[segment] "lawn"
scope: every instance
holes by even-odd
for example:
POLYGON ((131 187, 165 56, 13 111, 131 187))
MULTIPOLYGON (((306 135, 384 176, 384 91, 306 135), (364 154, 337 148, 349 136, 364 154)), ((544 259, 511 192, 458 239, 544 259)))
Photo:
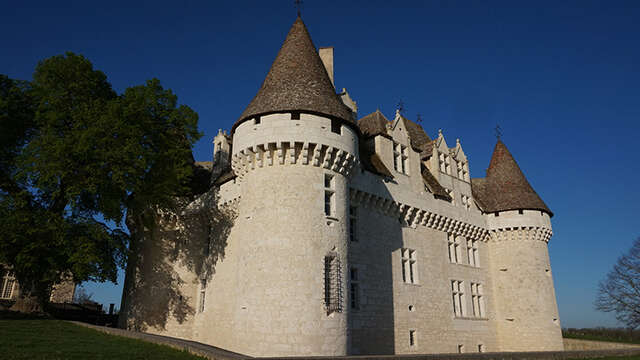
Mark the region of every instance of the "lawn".
POLYGON ((106 334, 98 331, 58 320, 0 320, 0 346, 2 359, 28 359, 32 360, 45 359, 158 359, 195 360, 204 358, 165 346, 154 344, 139 340, 106 334))

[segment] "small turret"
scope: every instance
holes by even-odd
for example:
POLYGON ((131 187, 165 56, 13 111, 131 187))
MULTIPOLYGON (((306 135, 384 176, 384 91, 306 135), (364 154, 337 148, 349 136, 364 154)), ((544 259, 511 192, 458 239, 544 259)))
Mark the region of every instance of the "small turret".
POLYGON ((213 158, 212 179, 215 179, 224 172, 230 169, 231 140, 230 136, 226 132, 219 128, 218 134, 214 138, 213 143, 214 145, 213 158))

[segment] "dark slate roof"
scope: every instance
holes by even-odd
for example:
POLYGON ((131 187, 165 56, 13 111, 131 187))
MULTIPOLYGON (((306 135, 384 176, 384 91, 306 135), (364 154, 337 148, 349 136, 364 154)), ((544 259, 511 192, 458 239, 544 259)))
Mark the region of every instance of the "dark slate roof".
POLYGON ((422 177, 424 182, 432 192, 435 197, 443 199, 447 201, 451 201, 451 197, 446 191, 439 183, 435 177, 434 177, 426 166, 421 165, 422 173, 422 177))
POLYGON ((365 146, 361 142, 360 147, 360 159, 365 169, 375 174, 387 177, 393 177, 392 173, 388 169, 384 164, 380 158, 375 152, 370 150, 365 146))
POLYGON ((554 215, 534 190, 529 183, 513 157, 503 142, 498 140, 491 159, 486 178, 480 178, 472 179, 472 190, 473 196, 484 212, 494 212, 521 209, 538 210, 545 211, 552 216, 554 215))
POLYGON ((432 140, 424 144, 420 153, 421 157, 421 160, 425 160, 432 156, 433 154, 433 147, 435 144, 436 140, 432 140))
POLYGON ((422 152, 424 146, 430 142, 431 140, 424 130, 421 125, 410 120, 404 117, 402 117, 406 125, 407 131, 408 132, 411 144, 415 151, 422 152))
POLYGON ((303 22, 299 16, 292 26, 261 87, 256 95, 233 126, 232 132, 238 124, 245 120, 260 115, 281 112, 297 111, 321 114, 329 117, 341 119, 354 124, 352 112, 340 99, 336 93, 326 70, 303 22))
POLYGON ((368 137, 378 135, 386 135, 387 131, 386 127, 389 121, 378 109, 376 111, 363 117, 357 123, 358 126, 363 135, 368 137))

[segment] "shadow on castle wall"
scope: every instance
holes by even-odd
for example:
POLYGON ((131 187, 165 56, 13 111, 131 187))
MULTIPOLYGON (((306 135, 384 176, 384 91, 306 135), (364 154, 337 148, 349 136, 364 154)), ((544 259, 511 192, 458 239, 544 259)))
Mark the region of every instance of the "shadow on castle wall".
POLYGON ((234 212, 230 207, 218 208, 216 188, 194 198, 179 198, 173 211, 157 211, 151 215, 128 218, 128 225, 132 232, 129 261, 124 285, 120 326, 138 331, 158 330, 164 331, 171 320, 178 324, 187 326, 195 314, 199 288, 202 281, 209 281, 215 273, 216 264, 224 258, 227 241, 235 216, 234 212))

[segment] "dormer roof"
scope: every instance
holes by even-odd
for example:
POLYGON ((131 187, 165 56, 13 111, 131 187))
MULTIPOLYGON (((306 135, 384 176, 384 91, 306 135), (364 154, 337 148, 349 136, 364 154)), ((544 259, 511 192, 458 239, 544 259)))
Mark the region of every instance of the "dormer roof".
POLYGON ((504 143, 499 139, 495 146, 486 177, 483 178, 472 179, 472 188, 473 196, 479 204, 484 212, 495 212, 520 209, 539 210, 544 211, 552 216, 553 214, 531 186, 528 181, 504 143))
POLYGON ((328 74, 318 54, 305 25, 299 16, 293 24, 261 87, 256 95, 233 126, 232 131, 242 122, 253 117, 272 113, 297 111, 318 114, 354 123, 352 112, 345 106, 336 93, 328 74))
POLYGON ((364 136, 369 137, 377 135, 387 135, 387 125, 390 124, 389 120, 377 109, 374 113, 369 114, 358 120, 357 124, 360 130, 364 136))
POLYGON ((404 120, 405 126, 410 138, 411 146, 419 153, 423 151, 425 147, 431 140, 424 130, 421 125, 406 118, 403 115, 402 118, 404 120))

